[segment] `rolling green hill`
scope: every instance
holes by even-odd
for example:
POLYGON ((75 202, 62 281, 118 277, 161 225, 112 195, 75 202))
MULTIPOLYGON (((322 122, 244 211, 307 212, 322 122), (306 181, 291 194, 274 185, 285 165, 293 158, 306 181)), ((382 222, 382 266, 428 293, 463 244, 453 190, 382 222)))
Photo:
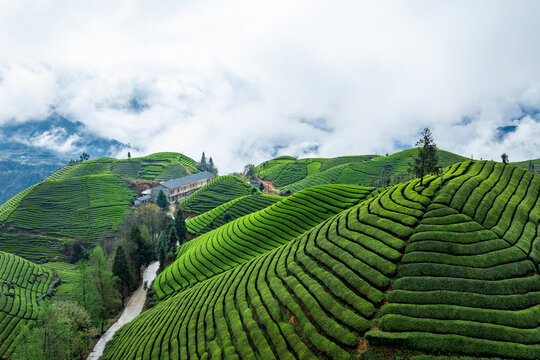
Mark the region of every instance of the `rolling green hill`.
POLYGON ((231 175, 224 176, 220 176, 210 181, 199 189, 192 195, 182 202, 181 205, 184 211, 191 212, 198 214, 202 214, 230 201, 240 197, 257 193, 260 193, 260 191, 238 177, 231 175))
POLYGON ((85 238, 91 241, 96 241, 105 231, 114 231, 126 213, 130 211, 130 203, 135 194, 122 179, 114 175, 91 175, 57 180, 49 180, 38 184, 29 191, 16 206, 11 206, 9 210, 5 210, 1 226, 2 232, 0 239, 9 241, 0 241, 0 250, 7 251, 20 255, 32 260, 42 260, 45 253, 51 255, 51 250, 57 251, 62 242, 77 238, 85 238))
POLYGON ((0 251, 0 358, 7 358, 14 350, 22 330, 37 319, 40 298, 51 290, 51 284, 53 277, 52 272, 17 256, 0 251))
POLYGON ((532 159, 534 160, 529 160, 518 162, 511 162, 510 164, 515 165, 513 166, 519 167, 523 169, 529 170, 529 166, 532 164, 534 166, 534 170, 533 173, 540 174, 540 159, 532 159))
MULTIPOLYGON (((272 181, 274 186, 285 191, 295 192, 311 186, 334 183, 341 184, 352 184, 366 186, 381 186, 386 185, 385 180, 388 175, 392 183, 397 183, 409 179, 408 171, 408 164, 417 149, 408 149, 386 156, 367 155, 363 156, 349 156, 327 159, 309 159, 279 158, 271 160, 256 167, 256 175, 262 179, 272 181), (303 167, 311 168, 311 171, 298 171, 303 167)), ((444 167, 467 159, 461 156, 439 149, 438 153, 440 165, 444 167)))
POLYGON ((377 157, 376 155, 360 155, 358 156, 346 156, 334 158, 315 158, 297 159, 293 157, 285 156, 280 157, 270 160, 258 165, 255 169, 255 175, 264 180, 272 181, 274 186, 280 188, 299 181, 307 177, 312 176, 336 166, 347 163, 358 162, 362 162, 377 157))
POLYGON ((161 181, 175 178, 185 176, 190 172, 198 172, 195 166, 194 160, 182 154, 169 152, 162 152, 143 157, 127 159, 122 159, 102 158, 69 165, 64 167, 49 177, 52 180, 58 180, 88 175, 101 175, 112 174, 124 177, 136 179, 161 181))
POLYGON ((145 157, 120 160, 104 158, 69 165, 62 168, 45 180, 21 192, 0 207, 0 250, 19 255, 33 261, 45 262, 54 258, 63 259, 60 248, 64 242, 70 242, 76 238, 84 238, 93 243, 106 232, 114 232, 123 218, 130 210, 130 205, 136 194, 122 178, 129 178, 145 180, 157 180, 186 175, 190 172, 196 172, 195 161, 181 154, 175 153, 157 153, 145 157))
POLYGON ((265 208, 282 199, 280 196, 266 195, 259 193, 255 195, 248 195, 234 199, 207 212, 186 221, 186 224, 188 231, 194 234, 203 234, 219 227, 226 223, 248 214, 265 208))
POLYGON ((196 238, 183 245, 178 251, 176 261, 162 272, 155 281, 156 294, 161 298, 234 267, 276 247, 286 243, 335 214, 353 205, 371 193, 375 189, 356 186, 340 185, 325 185, 307 189, 284 199, 262 210, 252 213, 228 223, 221 227, 196 238))
MULTIPOLYGON (((241 256, 246 249, 233 249, 229 242, 220 247, 211 240, 211 234, 233 226, 239 219, 198 238, 200 251, 193 251, 185 268, 198 271, 193 273, 177 272, 179 282, 202 275, 195 284, 182 291, 170 291, 170 296, 120 329, 106 348, 103 359, 215 358, 304 359, 320 358, 347 359, 357 358, 374 344, 413 352, 417 350, 438 355, 459 354, 476 357, 497 357, 527 359, 540 359, 540 274, 540 176, 510 165, 483 161, 467 161, 450 166, 444 177, 428 176, 423 187, 416 179, 391 187, 360 203, 329 218, 302 235, 272 247, 259 255, 211 276, 212 266, 230 261, 227 255, 241 256), (221 251, 221 257, 208 257, 214 251, 221 251)), ((176 268, 176 263, 167 268, 161 276, 176 268)), ((279 234, 269 235, 269 239, 279 241, 279 234)), ((296 218, 286 217, 294 225, 296 218)))

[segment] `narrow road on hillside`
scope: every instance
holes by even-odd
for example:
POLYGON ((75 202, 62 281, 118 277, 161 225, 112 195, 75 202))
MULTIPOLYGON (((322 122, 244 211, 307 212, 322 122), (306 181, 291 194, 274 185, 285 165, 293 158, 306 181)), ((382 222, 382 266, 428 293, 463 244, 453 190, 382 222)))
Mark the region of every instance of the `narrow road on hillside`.
POLYGON ((143 280, 141 285, 133 294, 129 300, 128 303, 121 316, 101 337, 88 357, 87 360, 98 360, 102 355, 107 342, 111 340, 116 331, 117 331, 124 325, 128 323, 141 313, 146 300, 146 291, 144 288, 144 283, 146 282, 149 288, 156 277, 159 266, 159 262, 157 261, 150 264, 143 272, 143 280))

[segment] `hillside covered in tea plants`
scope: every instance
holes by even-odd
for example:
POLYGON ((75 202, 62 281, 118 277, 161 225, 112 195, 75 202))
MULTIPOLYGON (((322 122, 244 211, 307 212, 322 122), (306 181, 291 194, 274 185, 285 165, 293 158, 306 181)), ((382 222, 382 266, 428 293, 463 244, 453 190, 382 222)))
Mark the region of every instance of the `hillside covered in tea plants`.
POLYGON ((19 255, 29 260, 42 262, 55 258, 63 259, 60 249, 63 244, 81 238, 92 244, 105 234, 114 232, 125 215, 130 212, 132 201, 136 196, 134 185, 142 181, 153 181, 153 185, 160 180, 181 177, 193 172, 197 172, 195 161, 181 154, 175 153, 157 153, 145 157, 126 159, 117 159, 105 158, 81 162, 65 166, 43 181, 21 192, 0 207, 0 250, 19 255))
POLYGON ((208 358, 309 359, 398 358, 400 353, 418 359, 433 355, 530 359, 540 359, 540 274, 540 176, 509 164, 470 160, 449 166, 443 175, 426 175, 422 185, 415 179, 373 192, 356 187, 342 188, 339 195, 323 187, 304 190, 285 200, 230 222, 180 247, 177 260, 166 268, 153 286, 163 300, 118 331, 106 349, 103 359, 204 359, 208 358))
MULTIPOLYGON (((416 153, 416 149, 408 149, 390 155, 382 156, 377 155, 347 156, 332 158, 314 158, 298 159, 291 157, 281 157, 264 162, 255 167, 254 175, 263 180, 271 181, 274 187, 281 189, 285 192, 295 192, 311 186, 334 183, 343 184, 351 184, 365 186, 384 186, 401 182, 409 179, 408 164, 416 153)), ((440 166, 444 167, 467 159, 461 156, 442 150, 438 149, 437 153, 440 166)))
POLYGON ((0 359, 8 358, 18 344, 23 329, 37 320, 39 313, 39 304, 42 298, 52 290, 53 286, 53 273, 49 270, 21 258, 17 256, 0 251, 0 359))

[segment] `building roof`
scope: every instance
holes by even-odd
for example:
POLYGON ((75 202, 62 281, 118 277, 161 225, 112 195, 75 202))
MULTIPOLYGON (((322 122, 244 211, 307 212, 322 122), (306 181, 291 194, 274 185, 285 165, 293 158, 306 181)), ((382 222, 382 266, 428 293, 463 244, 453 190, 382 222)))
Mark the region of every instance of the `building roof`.
POLYGON ((138 197, 136 200, 142 201, 149 200, 151 199, 151 195, 143 195, 145 196, 138 197))
POLYGON ((160 184, 169 189, 172 189, 198 181, 210 178, 215 176, 213 174, 207 171, 203 171, 205 172, 202 172, 187 176, 180 178, 175 179, 160 183, 160 184))

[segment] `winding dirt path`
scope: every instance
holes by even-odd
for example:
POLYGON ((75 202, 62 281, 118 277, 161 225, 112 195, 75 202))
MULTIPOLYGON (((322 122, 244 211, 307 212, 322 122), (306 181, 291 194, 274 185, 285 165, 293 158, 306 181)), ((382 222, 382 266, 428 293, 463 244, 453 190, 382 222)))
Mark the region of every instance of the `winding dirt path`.
POLYGON ((156 277, 159 266, 159 262, 156 261, 150 264, 143 272, 143 280, 142 284, 131 296, 125 309, 120 317, 101 337, 88 357, 87 360, 98 360, 103 354, 104 349, 108 341, 110 341, 115 333, 117 331, 124 325, 128 323, 141 313, 146 300, 146 291, 144 288, 145 281, 149 287, 156 277))

